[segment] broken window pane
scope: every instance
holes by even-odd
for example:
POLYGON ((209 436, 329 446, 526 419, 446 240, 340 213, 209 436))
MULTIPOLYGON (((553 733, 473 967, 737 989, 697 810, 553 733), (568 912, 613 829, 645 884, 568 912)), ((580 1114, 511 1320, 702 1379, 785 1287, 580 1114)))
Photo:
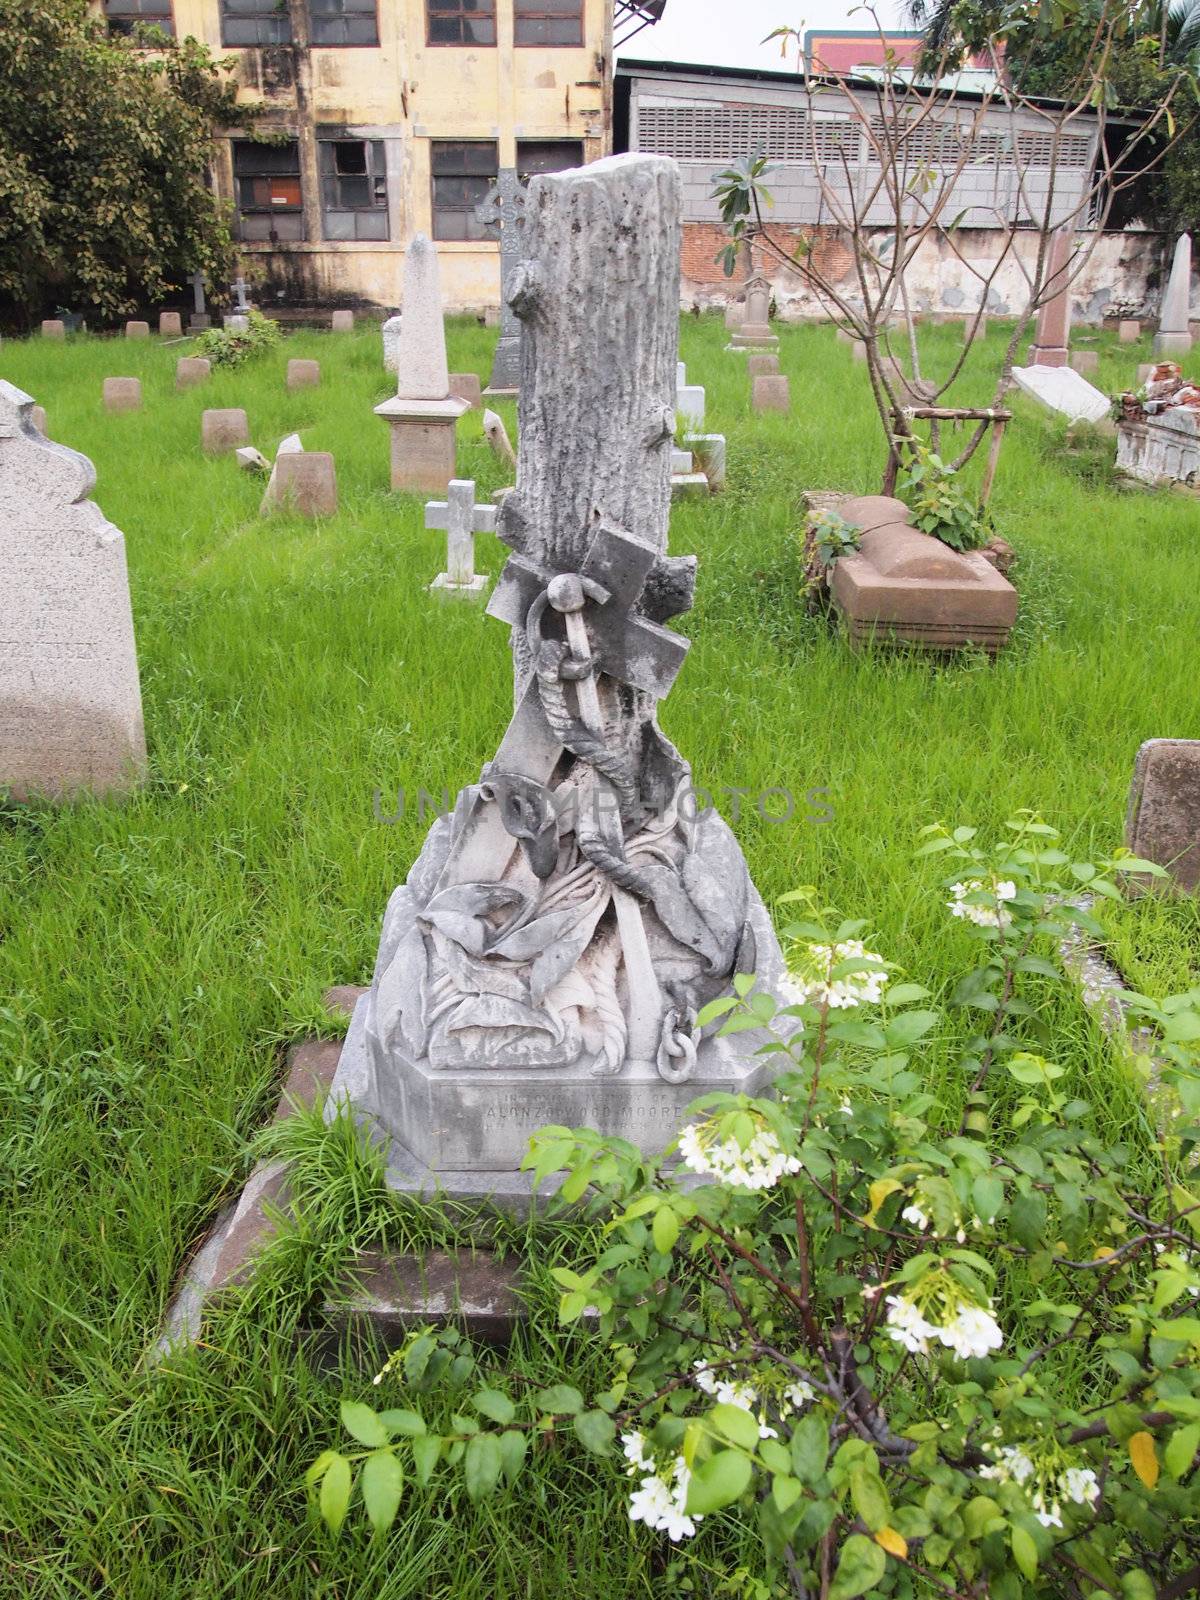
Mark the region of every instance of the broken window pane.
POLYGON ((486 197, 498 173, 497 145, 491 141, 433 141, 431 146, 433 238, 443 240, 483 240, 490 236, 485 226, 475 216, 475 209, 486 197))
POLYGON ((389 226, 385 146, 382 140, 333 139, 318 137, 319 162, 322 178, 323 234, 328 239, 387 239, 390 235, 389 226))
POLYGON ((239 215, 238 236, 243 239, 303 239, 302 198, 298 146, 294 140, 279 144, 264 144, 246 140, 234 140, 233 161, 236 196, 239 215))

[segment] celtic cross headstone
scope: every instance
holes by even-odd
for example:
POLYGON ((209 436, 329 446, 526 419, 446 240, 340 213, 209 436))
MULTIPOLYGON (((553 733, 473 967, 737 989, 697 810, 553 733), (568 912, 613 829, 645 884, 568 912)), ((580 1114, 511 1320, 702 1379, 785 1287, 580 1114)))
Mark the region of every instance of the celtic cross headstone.
POLYGON ((521 323, 509 303, 509 294, 515 270, 523 255, 524 214, 527 192, 515 168, 502 168, 488 196, 477 208, 477 219, 498 233, 501 273, 501 311, 500 334, 489 384, 487 394, 517 393, 520 382, 521 323))

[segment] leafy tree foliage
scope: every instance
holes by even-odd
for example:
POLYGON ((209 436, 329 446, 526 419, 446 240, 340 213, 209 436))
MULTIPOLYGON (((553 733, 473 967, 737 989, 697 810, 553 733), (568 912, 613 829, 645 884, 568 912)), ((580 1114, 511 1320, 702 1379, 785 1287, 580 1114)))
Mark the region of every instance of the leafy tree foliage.
POLYGON ((14 321, 29 321, 59 306, 116 319, 181 287, 196 269, 215 280, 227 278, 234 260, 228 223, 207 182, 213 128, 247 120, 247 107, 235 108, 235 88, 205 47, 191 38, 177 45, 153 29, 134 39, 111 37, 82 0, 0 0, 0 301, 14 321))

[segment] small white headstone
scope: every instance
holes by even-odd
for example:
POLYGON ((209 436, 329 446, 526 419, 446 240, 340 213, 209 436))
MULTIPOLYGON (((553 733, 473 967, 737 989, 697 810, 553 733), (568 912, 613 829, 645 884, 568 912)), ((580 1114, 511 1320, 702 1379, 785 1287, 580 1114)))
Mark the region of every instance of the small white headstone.
POLYGON ((1019 388, 1049 409, 1065 416, 1073 422, 1084 421, 1097 422, 1110 414, 1110 399, 1069 366, 1053 367, 1035 365, 1028 367, 1014 367, 1012 375, 1019 388))
POLYGON ((4 598, 0 637, 0 785, 21 798, 40 794, 55 798, 86 790, 103 793, 130 788, 145 770, 145 749, 139 681, 123 537, 89 497, 96 479, 92 463, 81 454, 44 438, 32 425, 33 398, 0 379, 0 593, 4 598))
POLYGON ((399 365, 399 344, 402 319, 399 314, 385 320, 382 325, 383 363, 386 371, 397 374, 399 365))

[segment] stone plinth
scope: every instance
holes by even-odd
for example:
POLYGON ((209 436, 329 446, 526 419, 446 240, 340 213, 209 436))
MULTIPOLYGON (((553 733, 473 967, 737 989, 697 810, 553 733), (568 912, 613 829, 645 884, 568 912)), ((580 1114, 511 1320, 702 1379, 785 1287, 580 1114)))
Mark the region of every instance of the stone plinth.
POLYGON ((466 401, 449 395, 446 399, 425 401, 393 398, 376 407, 375 414, 387 422, 390 429, 391 488, 395 490, 444 491, 456 474, 456 422, 470 407, 466 401))
POLYGON ((212 325, 211 316, 206 313, 193 313, 188 320, 188 328, 190 333, 196 333, 209 331, 212 325))
POLYGON ((126 338, 133 339, 147 339, 150 335, 150 328, 148 322, 134 319, 126 322, 124 332, 126 338))
POLYGON ((751 380, 761 376, 777 375, 780 371, 779 358, 777 354, 761 352, 750 354, 747 361, 747 371, 751 380))
POLYGON ((41 336, 44 338, 62 340, 66 338, 65 325, 61 319, 46 319, 41 322, 41 336))
POLYGON ((472 1338, 502 1349, 528 1321, 528 1310, 520 1292, 520 1274, 516 1261, 507 1261, 486 1249, 452 1254, 436 1251, 423 1256, 370 1251, 358 1255, 347 1270, 352 1283, 343 1291, 328 1296, 322 1308, 325 1322, 338 1339, 386 1350, 399 1347, 414 1330, 426 1326, 462 1326, 472 1338))
POLYGON ((127 412, 140 410, 142 405, 142 387, 139 379, 132 377, 108 377, 103 380, 102 396, 105 409, 111 413, 127 412))
POLYGON ((773 411, 787 413, 790 409, 790 380, 786 375, 776 374, 767 374, 754 377, 752 385, 752 406, 755 412, 773 411))
POLYGON ((725 350, 740 353, 777 351, 779 346, 778 337, 772 333, 768 324, 753 324, 744 321, 737 330, 731 334, 730 341, 726 346, 725 350))
POLYGON ((352 332, 354 327, 354 312, 350 309, 339 309, 333 311, 331 317, 331 332, 352 332))
POLYGON ((60 799, 82 792, 119 793, 135 785, 145 770, 145 751, 138 671, 123 537, 89 497, 96 481, 93 466, 85 456, 49 441, 32 426, 33 399, 0 379, 0 594, 3 598, 3 644, 0 650, 0 788, 23 800, 37 796, 60 799))
POLYGON ((1005 644, 1017 615, 1018 597, 1012 585, 978 552, 961 554, 909 525, 910 511, 901 502, 877 496, 845 501, 838 509, 849 524, 862 529, 859 552, 836 560, 830 580, 831 597, 845 619, 851 643, 914 647, 943 653, 972 645, 996 654, 1005 644))
POLYGON ((1141 335, 1140 320, 1124 318, 1119 320, 1117 329, 1119 342, 1123 344, 1130 344, 1138 341, 1141 335))
POLYGON ((1088 375, 1097 372, 1099 367, 1099 353, 1091 350, 1075 350, 1070 353, 1070 359, 1069 363, 1072 370, 1084 375, 1088 375))
POLYGON ((1149 484, 1183 483, 1200 484, 1200 442, 1197 411, 1190 407, 1172 407, 1138 421, 1122 420, 1118 422, 1116 467, 1121 472, 1149 484))
MULTIPOLYGON (((1193 895, 1200 891, 1200 740, 1158 738, 1145 741, 1138 750, 1129 797, 1125 830, 1125 844, 1135 855, 1163 867, 1169 873, 1168 883, 1193 895)), ((1159 887, 1163 881, 1141 875, 1137 881, 1138 887, 1159 887)))
POLYGON ((158 325, 158 332, 161 337, 181 337, 183 332, 181 314, 174 311, 165 311, 159 314, 158 325))
POLYGON ((329 452, 307 452, 303 450, 278 454, 260 510, 264 515, 276 510, 284 510, 308 518, 331 516, 337 512, 337 489, 334 457, 329 452))
POLYGON ((470 409, 480 409, 482 401, 482 388, 479 376, 473 372, 449 374, 449 391, 451 396, 466 401, 470 409))
POLYGON ((286 371, 286 387, 289 391, 318 386, 321 380, 320 363, 315 359, 288 359, 286 371))
POLYGON ((201 417, 201 445, 204 452, 212 455, 226 453, 249 443, 249 430, 246 411, 242 408, 206 409, 201 417))
POLYGON ((207 382, 211 375, 211 361, 206 357, 180 357, 177 361, 176 367, 175 384, 176 390, 183 390, 207 382))

